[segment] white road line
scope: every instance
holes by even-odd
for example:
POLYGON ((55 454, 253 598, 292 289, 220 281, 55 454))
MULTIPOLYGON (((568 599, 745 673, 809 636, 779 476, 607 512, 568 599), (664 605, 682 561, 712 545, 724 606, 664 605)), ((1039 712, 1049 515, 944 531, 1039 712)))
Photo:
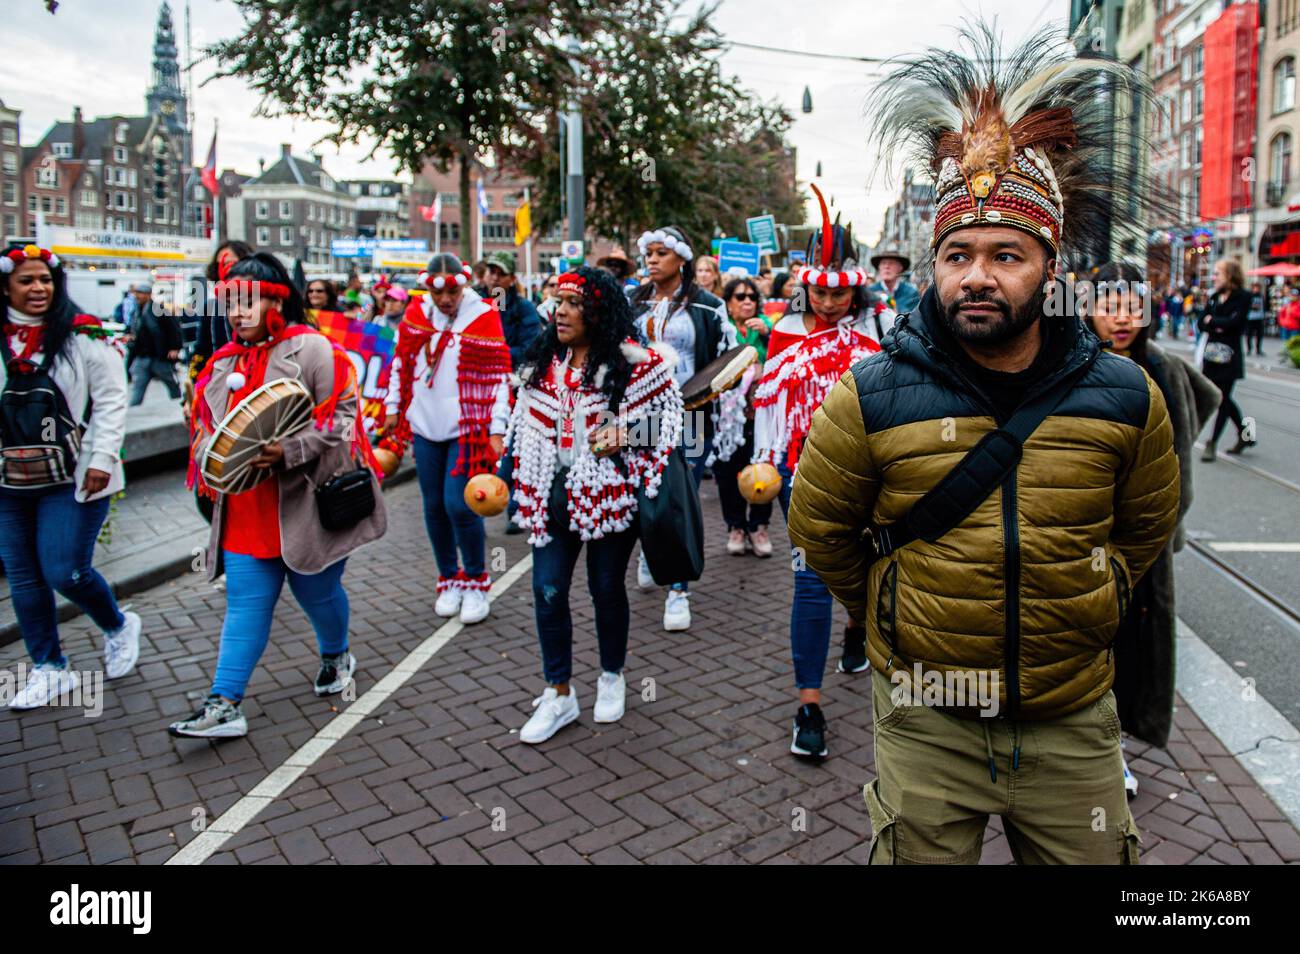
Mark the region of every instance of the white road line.
MULTIPOLYGON (((240 831, 320 759, 337 742, 388 699, 463 628, 458 619, 451 619, 437 629, 355 702, 328 722, 311 738, 244 796, 164 863, 170 865, 199 865, 220 849, 225 842, 240 831)), ((493 583, 489 592, 490 599, 496 600, 532 566, 531 551, 493 583)))
MULTIPOLYGON (((1300 732, 1252 687, 1248 693, 1244 676, 1225 661, 1184 623, 1178 620, 1176 688, 1196 714, 1231 753, 1238 753, 1237 760, 1294 824, 1300 827, 1300 732)), ((1213 774, 1204 770, 1190 770, 1206 774, 1213 774)))
POLYGON ((1261 552, 1300 553, 1300 542, 1282 542, 1278 543, 1256 542, 1219 542, 1208 542, 1208 547, 1221 552, 1261 552))

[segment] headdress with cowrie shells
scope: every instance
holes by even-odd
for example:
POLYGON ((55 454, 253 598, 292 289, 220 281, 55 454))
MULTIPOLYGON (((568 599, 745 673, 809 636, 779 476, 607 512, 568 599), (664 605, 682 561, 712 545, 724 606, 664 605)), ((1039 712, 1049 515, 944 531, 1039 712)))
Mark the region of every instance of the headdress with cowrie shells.
POLYGON ((1107 109, 1116 97, 1144 88, 1141 77, 1122 63, 1079 57, 1072 45, 1052 29, 1041 31, 1013 50, 1005 52, 993 27, 981 24, 961 30, 960 41, 970 52, 931 49, 918 58, 904 59, 868 102, 868 114, 874 117, 874 135, 887 165, 899 149, 914 165, 928 167, 935 179, 934 247, 955 230, 979 225, 1016 228, 1041 240, 1055 257, 1063 246, 1090 247, 1103 232, 1113 204, 1110 168, 1115 148, 1115 124, 1107 109))

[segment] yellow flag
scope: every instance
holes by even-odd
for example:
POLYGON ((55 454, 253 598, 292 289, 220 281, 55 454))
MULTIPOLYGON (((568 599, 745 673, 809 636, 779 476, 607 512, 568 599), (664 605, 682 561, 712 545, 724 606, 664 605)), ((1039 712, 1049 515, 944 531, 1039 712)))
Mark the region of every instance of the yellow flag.
POLYGON ((523 244, 531 235, 531 223, 530 204, 526 201, 517 210, 515 214, 515 233, 514 242, 516 246, 523 244))

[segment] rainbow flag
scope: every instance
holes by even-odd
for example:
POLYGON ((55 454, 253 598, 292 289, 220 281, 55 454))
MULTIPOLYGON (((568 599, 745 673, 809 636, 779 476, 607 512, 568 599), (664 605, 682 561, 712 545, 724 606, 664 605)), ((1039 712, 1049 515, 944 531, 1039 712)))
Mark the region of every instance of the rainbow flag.
POLYGON ((320 331, 347 351, 357 371, 358 380, 361 384, 362 414, 368 430, 382 423, 389 371, 394 354, 397 331, 385 324, 352 319, 340 311, 309 310, 308 314, 314 318, 320 331))

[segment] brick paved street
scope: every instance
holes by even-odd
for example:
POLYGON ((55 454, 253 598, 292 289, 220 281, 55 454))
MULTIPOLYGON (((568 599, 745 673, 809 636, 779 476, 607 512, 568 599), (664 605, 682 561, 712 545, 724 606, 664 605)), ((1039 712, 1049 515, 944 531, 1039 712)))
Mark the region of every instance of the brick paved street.
MULTIPOLYGON (((541 685, 527 573, 499 598, 487 623, 464 629, 215 853, 212 863, 862 862, 871 831, 859 789, 872 772, 869 679, 829 674, 824 691, 833 757, 819 767, 799 763, 787 753, 794 702, 787 631, 790 578, 786 561, 727 557, 713 484, 704 485, 710 562, 692 600, 694 626, 688 634, 661 631, 662 593, 633 591, 628 713, 619 725, 594 727, 590 719, 598 661, 581 565, 574 585, 576 625, 575 683, 584 712, 579 721, 539 748, 521 745, 516 736, 541 685), (791 830, 794 809, 807 811, 807 831, 791 830), (654 680, 653 702, 639 695, 645 679, 654 680)), ((8 863, 165 862, 195 836, 195 817, 211 822, 240 800, 348 704, 312 695, 317 650, 308 624, 286 591, 267 653, 248 690, 249 737, 219 744, 169 738, 166 723, 192 710, 209 686, 224 603, 223 592, 192 574, 132 597, 146 631, 138 672, 105 688, 102 717, 87 719, 79 708, 0 714, 0 859, 8 863)), ((1132 805, 1144 838, 1144 864, 1300 862, 1300 836, 1190 710, 1180 705, 1168 753, 1130 742, 1129 758, 1143 790, 1132 805)), ((433 569, 414 483, 389 492, 390 534, 352 558, 345 580, 351 599, 359 695, 369 689, 443 622, 431 614, 433 569)), ((86 670, 100 665, 90 622, 80 616, 62 627, 72 666, 86 670)), ((495 574, 527 555, 522 536, 505 537, 499 517, 490 522, 489 546, 505 550, 495 574)), ((1008 845, 995 824, 988 831, 984 862, 1009 862, 1008 845)), ((24 657, 20 642, 0 648, 0 667, 12 670, 24 657)), ((778 515, 773 537, 785 543, 778 515)))

